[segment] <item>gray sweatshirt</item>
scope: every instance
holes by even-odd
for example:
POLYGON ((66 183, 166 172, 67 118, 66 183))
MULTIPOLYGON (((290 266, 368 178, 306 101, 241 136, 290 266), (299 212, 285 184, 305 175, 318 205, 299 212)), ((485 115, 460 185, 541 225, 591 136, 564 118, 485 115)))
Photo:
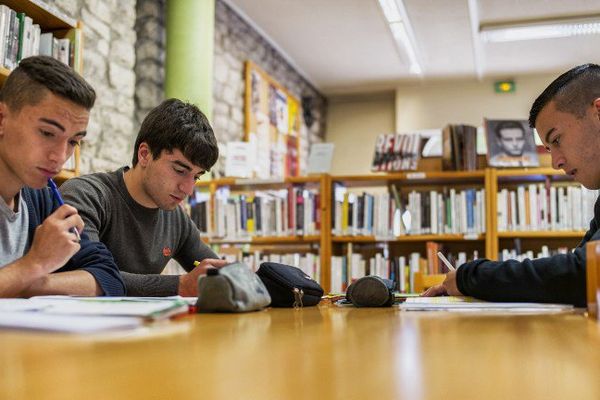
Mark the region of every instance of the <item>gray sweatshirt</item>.
POLYGON ((180 207, 171 211, 147 208, 136 202, 129 193, 124 183, 123 174, 127 167, 108 173, 97 173, 70 179, 60 187, 65 202, 77 208, 85 223, 84 231, 89 235, 90 239, 100 241, 105 244, 112 253, 126 285, 128 296, 168 296, 178 294, 179 276, 159 275, 172 257, 188 271, 192 270, 194 261, 209 258, 217 258, 216 254, 200 240, 200 234, 194 223, 180 207))

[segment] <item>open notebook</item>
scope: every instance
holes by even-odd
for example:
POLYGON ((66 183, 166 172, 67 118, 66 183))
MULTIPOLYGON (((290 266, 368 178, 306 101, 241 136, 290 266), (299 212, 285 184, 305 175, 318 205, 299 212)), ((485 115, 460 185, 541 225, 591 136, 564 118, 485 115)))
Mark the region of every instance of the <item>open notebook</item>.
POLYGON ((162 319, 179 314, 187 313, 189 308, 189 301, 179 297, 167 298, 99 297, 40 296, 29 299, 0 299, 0 327, 48 330, 67 332, 91 332, 107 330, 131 328, 142 325, 144 321, 162 319))

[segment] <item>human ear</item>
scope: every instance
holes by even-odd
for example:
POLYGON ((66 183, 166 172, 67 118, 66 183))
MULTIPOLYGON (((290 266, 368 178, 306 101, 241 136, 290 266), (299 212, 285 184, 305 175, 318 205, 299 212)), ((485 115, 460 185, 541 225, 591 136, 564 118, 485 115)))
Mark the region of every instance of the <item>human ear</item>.
POLYGON ((596 98, 592 103, 594 110, 598 119, 600 120, 600 98, 596 98))
POLYGON ((139 145, 137 152, 138 152, 138 163, 140 163, 140 165, 145 167, 148 163, 150 159, 151 157, 152 159, 152 154, 149 147, 147 143, 143 142, 139 145))
POLYGON ((2 102, 0 102, 0 137, 4 137, 4 130, 6 121, 6 117, 8 109, 6 103, 2 102))

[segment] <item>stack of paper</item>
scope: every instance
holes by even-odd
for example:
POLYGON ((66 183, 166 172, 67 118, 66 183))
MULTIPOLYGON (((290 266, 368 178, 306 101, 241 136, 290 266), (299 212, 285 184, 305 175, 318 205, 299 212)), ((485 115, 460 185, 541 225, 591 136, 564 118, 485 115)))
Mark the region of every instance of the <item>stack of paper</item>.
POLYGON ((573 311, 573 305, 557 304, 535 303, 509 302, 488 302, 465 296, 446 296, 444 297, 415 297, 407 298, 405 302, 399 305, 400 309, 408 311, 452 311, 477 312, 486 311, 514 313, 547 313, 573 311))
POLYGON ((0 311, 0 327, 7 328, 41 330, 76 333, 90 333, 104 331, 135 328, 142 325, 143 321, 139 318, 129 317, 84 316, 62 315, 54 315, 35 312, 20 312, 0 311))
POLYGON ((41 296, 28 299, 0 299, 0 327, 32 329, 82 333, 131 328, 141 326, 145 321, 167 318, 171 316, 188 312, 190 302, 180 297, 164 298, 106 297, 41 296))

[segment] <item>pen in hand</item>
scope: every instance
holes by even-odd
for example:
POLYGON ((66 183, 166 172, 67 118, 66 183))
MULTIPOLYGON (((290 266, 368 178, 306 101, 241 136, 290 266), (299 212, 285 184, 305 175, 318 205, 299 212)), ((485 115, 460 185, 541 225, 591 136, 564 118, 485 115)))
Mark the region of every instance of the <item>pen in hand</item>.
POLYGON ((456 269, 452 265, 441 252, 438 252, 437 254, 439 258, 445 265, 448 269, 450 271, 455 271, 456 269))
MULTIPOLYGON (((56 185, 54 181, 50 178, 48 180, 48 185, 52 192, 57 202, 58 202, 60 206, 64 205, 64 202, 56 185)), ((77 242, 80 242, 81 240, 79 233, 77 229, 77 228, 74 227, 69 230, 73 233, 74 233, 77 239, 77 242)))

